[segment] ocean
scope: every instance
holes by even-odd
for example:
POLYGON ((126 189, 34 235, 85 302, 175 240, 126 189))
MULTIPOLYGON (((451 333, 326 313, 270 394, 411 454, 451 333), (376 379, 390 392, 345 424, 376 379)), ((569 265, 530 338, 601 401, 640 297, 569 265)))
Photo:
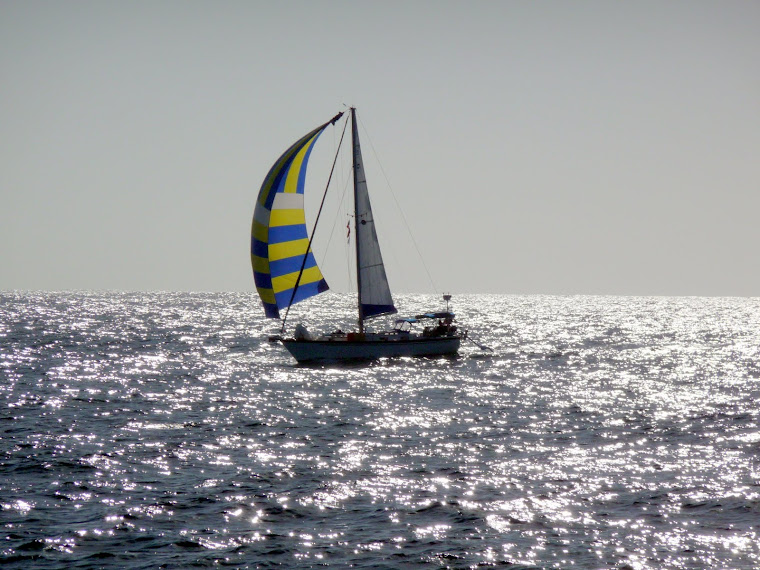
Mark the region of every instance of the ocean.
MULTIPOLYGON (((68 292, 64 293, 0 292, 0 562, 9 568, 266 568, 270 567, 632 569, 760 568, 760 298, 712 298, 464 295, 452 299, 457 318, 488 351, 466 342, 457 358, 397 359, 347 366, 298 366, 283 348, 266 340, 277 324, 266 320, 254 294, 68 292)), ((295 306, 290 319, 324 331, 350 327, 354 315, 351 295, 327 294, 295 306)), ((396 302, 406 315, 442 307, 435 296, 400 295, 396 302)))

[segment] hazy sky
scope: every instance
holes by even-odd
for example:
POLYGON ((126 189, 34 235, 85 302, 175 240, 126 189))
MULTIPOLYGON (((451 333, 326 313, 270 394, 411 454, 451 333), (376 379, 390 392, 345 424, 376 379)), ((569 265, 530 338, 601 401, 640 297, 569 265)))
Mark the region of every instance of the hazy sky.
MULTIPOLYGON (((438 289, 458 292, 760 296, 760 1, 722 1, 346 2, 198 1, 50 2, 0 0, 0 289, 254 290, 249 261, 250 221, 258 188, 270 165, 292 142, 348 105, 357 106, 362 124, 369 182, 392 287, 399 291, 429 291, 429 282, 387 191, 386 175, 438 289), (372 171, 373 146, 382 164, 372 171)), ((340 130, 329 129, 311 159, 317 195, 324 183, 324 162, 329 162, 340 130)), ((346 271, 328 260, 324 273, 335 290, 347 290, 346 271)), ((331 205, 325 224, 336 227, 332 243, 342 247, 346 221, 331 205)), ((339 196, 346 176, 344 167, 336 185, 339 196)))

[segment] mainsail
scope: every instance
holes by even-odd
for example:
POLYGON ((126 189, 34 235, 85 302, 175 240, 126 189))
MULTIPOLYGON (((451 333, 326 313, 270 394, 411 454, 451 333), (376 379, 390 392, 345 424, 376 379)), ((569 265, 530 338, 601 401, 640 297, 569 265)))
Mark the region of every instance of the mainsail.
POLYGON ((366 182, 354 109, 352 107, 352 128, 354 163, 354 176, 357 274, 359 298, 359 316, 360 328, 363 320, 372 317, 396 312, 387 278, 379 245, 366 182))
POLYGON ((314 144, 325 128, 338 120, 342 113, 307 134, 290 147, 274 164, 264 180, 257 199, 252 225, 251 259, 256 287, 263 304, 266 316, 272 318, 280 318, 279 311, 295 303, 328 290, 328 286, 309 247, 309 239, 305 223, 304 204, 304 185, 308 159, 314 144))

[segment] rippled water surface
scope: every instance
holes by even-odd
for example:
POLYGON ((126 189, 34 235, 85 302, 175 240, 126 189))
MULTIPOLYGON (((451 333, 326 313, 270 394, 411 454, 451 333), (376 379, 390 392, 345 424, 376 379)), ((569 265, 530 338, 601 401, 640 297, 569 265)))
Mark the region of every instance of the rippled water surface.
MULTIPOLYGON (((501 296, 462 296, 454 299, 457 316, 492 353, 467 344, 458 359, 400 359, 347 367, 299 367, 282 348, 265 340, 274 331, 251 294, 0 293, 0 561, 17 568, 144 568, 317 566, 466 568, 493 565, 532 568, 760 568, 760 299, 501 296)), ((325 295, 298 308, 313 328, 350 327, 351 301, 347 296, 325 295)), ((410 313, 440 307, 436 299, 403 295, 398 305, 410 313)))

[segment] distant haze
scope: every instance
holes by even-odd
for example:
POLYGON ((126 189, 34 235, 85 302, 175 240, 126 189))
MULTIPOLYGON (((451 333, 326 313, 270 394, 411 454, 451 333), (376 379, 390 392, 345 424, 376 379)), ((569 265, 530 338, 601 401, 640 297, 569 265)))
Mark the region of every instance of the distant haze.
MULTIPOLYGON (((269 166, 292 142, 349 105, 358 107, 371 191, 391 284, 396 291, 429 292, 432 287, 387 190, 386 176, 438 290, 507 293, 760 296, 760 3, 748 1, 327 2, 79 1, 53 2, 4 0, 0 2, 0 241, 0 289, 68 290, 77 289, 253 291, 248 247, 253 202, 269 166), (377 152, 381 166, 369 168, 377 152)), ((341 124, 324 133, 312 158, 310 204, 319 199, 341 124)), ((347 218, 332 204, 324 222, 332 244, 344 247, 347 218)), ((346 271, 328 254, 324 273, 335 291, 351 290, 346 271)), ((335 188, 339 197, 347 174, 344 163, 335 188)), ((314 244, 320 260, 328 238, 314 244)))

